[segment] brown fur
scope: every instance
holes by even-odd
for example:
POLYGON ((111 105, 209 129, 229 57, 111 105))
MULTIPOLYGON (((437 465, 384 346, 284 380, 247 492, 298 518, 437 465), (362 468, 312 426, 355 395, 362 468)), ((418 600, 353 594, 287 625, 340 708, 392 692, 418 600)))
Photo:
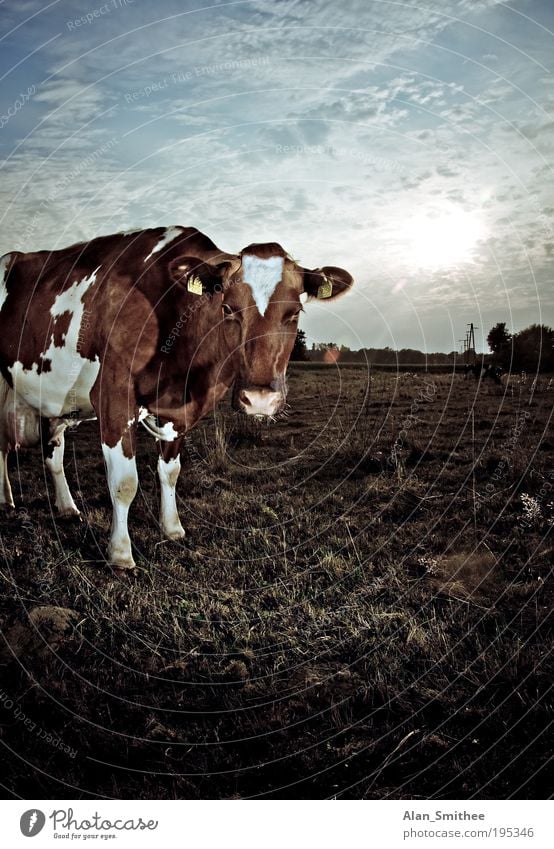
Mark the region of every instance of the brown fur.
MULTIPOLYGON (((78 356, 100 364, 99 374, 89 396, 99 422, 102 442, 112 448, 121 440, 124 455, 133 457, 139 409, 144 408, 163 426, 170 422, 180 437, 160 447, 165 461, 178 455, 183 435, 213 408, 234 383, 236 396, 244 386, 280 393, 285 403, 285 370, 295 340, 301 292, 315 294, 326 270, 309 271, 298 266, 278 243, 252 244, 237 255, 224 254, 205 234, 188 227, 159 250, 152 252, 164 236, 165 228, 154 228, 126 236, 119 234, 99 238, 56 251, 13 255, 6 278, 7 298, 0 312, 0 369, 11 385, 10 367, 19 360, 24 369, 52 369, 54 364, 42 356, 52 341, 62 348, 73 316, 68 312, 52 320, 51 310, 56 297, 97 270, 96 280, 83 295, 84 316, 78 335, 78 356), (283 256, 284 271, 263 317, 256 309, 250 287, 242 279, 241 256, 250 252, 261 258, 283 256), (203 294, 194 294, 200 284, 203 294)), ((352 277, 340 269, 332 269, 337 272, 335 296, 351 285, 352 277)), ((132 500, 133 491, 120 494, 132 500)))
POLYGON ((267 259, 274 256, 280 256, 288 259, 292 259, 283 248, 281 245, 275 242, 268 243, 253 243, 246 247, 241 252, 241 257, 245 254, 253 254, 262 259, 267 259))

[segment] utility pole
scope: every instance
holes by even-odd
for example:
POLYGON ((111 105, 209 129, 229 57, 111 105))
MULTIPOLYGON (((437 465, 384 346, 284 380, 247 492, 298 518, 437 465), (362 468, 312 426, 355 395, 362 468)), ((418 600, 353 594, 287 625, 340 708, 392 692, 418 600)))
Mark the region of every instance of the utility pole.
POLYGON ((466 332, 466 349, 467 353, 466 357, 466 361, 469 362, 470 353, 468 352, 473 351, 473 364, 475 364, 476 357, 475 344, 475 336, 474 331, 479 328, 474 326, 473 322, 468 324, 468 329, 466 332))

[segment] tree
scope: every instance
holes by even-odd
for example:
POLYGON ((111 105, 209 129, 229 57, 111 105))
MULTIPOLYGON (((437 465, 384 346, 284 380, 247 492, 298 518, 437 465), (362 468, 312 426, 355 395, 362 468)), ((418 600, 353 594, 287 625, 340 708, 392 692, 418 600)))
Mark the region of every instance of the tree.
POLYGON ((291 360, 300 361, 306 361, 308 358, 307 354, 306 335, 303 330, 298 330, 291 356, 291 360))
POLYGON ((513 368, 533 372, 554 370, 554 330, 544 325, 534 324, 512 336, 513 350, 513 368))
POLYGON ((507 329, 505 322, 499 322, 490 330, 487 338, 487 342, 491 351, 495 354, 501 354, 507 349, 511 340, 511 335, 507 329))
POLYGON ((499 322, 490 330, 486 340, 493 354, 492 361, 505 367, 510 368, 512 364, 512 344, 513 338, 506 326, 505 322, 499 322))

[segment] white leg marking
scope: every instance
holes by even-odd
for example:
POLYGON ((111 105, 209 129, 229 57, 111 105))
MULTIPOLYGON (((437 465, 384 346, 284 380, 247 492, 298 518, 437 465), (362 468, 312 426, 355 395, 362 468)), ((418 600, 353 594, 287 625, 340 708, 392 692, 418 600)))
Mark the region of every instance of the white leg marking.
POLYGON ((14 503, 8 473, 7 463, 10 440, 8 435, 9 431, 9 424, 8 419, 10 407, 10 403, 13 402, 13 392, 0 374, 0 505, 15 507, 14 503))
POLYGON ((183 538, 185 533, 180 521, 176 504, 176 485, 181 467, 180 458, 178 457, 165 462, 161 456, 158 458, 158 472, 161 488, 160 523, 164 534, 168 539, 177 540, 183 538))
POLYGON ((138 484, 138 480, 135 457, 129 458, 124 455, 121 440, 113 448, 102 443, 102 449, 106 466, 108 485, 113 507, 113 513, 111 533, 108 555, 110 564, 122 568, 133 568, 135 564, 132 556, 130 539, 127 525, 129 508, 136 494, 138 484))
POLYGON ((58 444, 54 446, 52 457, 46 458, 45 462, 51 474, 55 489, 55 505, 60 516, 81 516, 72 496, 65 475, 63 463, 65 442, 63 430, 57 436, 58 444))
POLYGON ((8 452, 0 451, 0 505, 14 508, 14 502, 10 483, 9 479, 7 466, 8 452))

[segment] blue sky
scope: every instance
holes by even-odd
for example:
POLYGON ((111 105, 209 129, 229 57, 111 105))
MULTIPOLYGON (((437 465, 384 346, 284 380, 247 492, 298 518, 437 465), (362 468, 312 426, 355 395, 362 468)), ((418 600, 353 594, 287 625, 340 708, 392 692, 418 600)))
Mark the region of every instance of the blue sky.
POLYGON ((516 0, 511 6, 491 0, 430 0, 426 2, 243 0, 233 2, 59 1, 12 0, 0 4, 0 157, 2 161, 0 252, 57 248, 102 234, 148 226, 179 224, 201 228, 224 250, 237 251, 252 241, 277 240, 305 266, 340 265, 354 273, 357 288, 341 302, 310 305, 302 322, 310 339, 360 346, 416 347, 427 351, 454 349, 470 320, 486 332, 498 320, 517 330, 533 322, 554 323, 554 199, 552 175, 554 87, 554 6, 545 0, 516 0))

